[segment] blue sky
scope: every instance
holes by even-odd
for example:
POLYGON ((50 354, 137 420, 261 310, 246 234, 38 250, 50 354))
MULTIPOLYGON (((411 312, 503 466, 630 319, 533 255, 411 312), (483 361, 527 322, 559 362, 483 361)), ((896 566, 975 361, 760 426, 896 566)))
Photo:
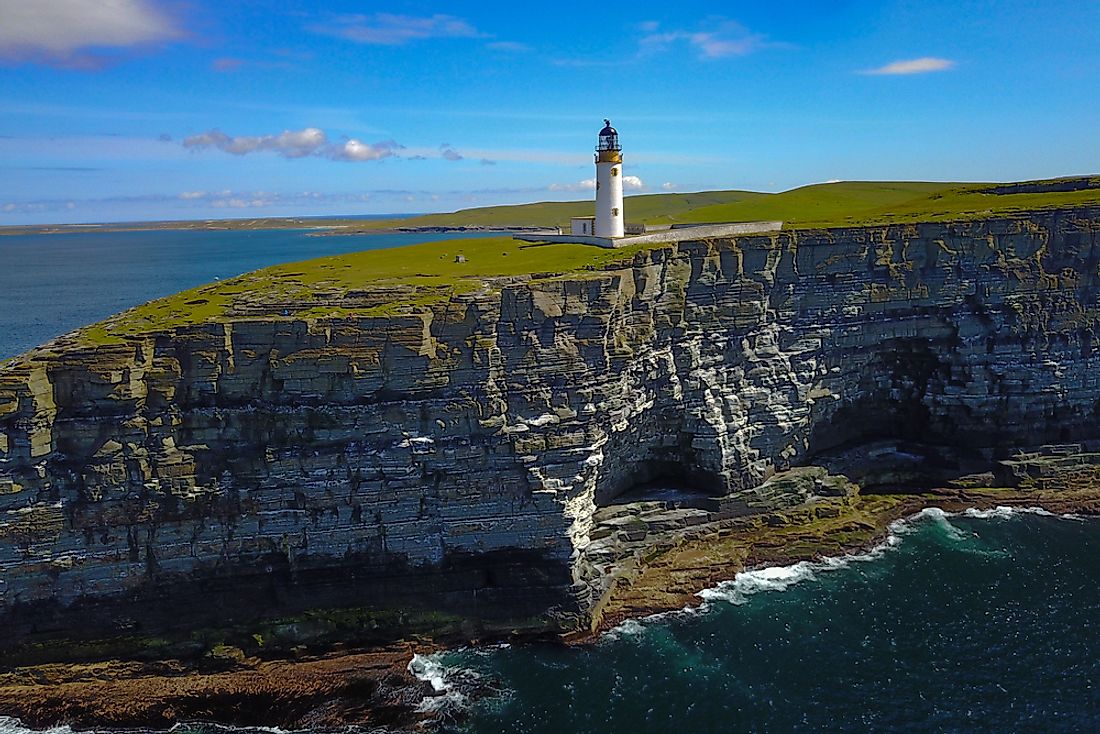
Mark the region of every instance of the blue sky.
POLYGON ((1100 2, 1013 0, 771 2, 477 3, 157 0, 0 0, 0 224, 186 218, 442 211, 471 206, 589 197, 593 171, 591 151, 604 116, 620 129, 631 193, 737 188, 774 191, 826 180, 1014 180, 1100 171, 1100 2))

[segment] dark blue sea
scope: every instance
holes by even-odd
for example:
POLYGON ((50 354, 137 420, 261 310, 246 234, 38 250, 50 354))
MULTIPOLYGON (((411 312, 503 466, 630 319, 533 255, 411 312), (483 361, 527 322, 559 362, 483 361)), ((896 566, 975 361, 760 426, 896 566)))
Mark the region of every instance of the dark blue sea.
MULTIPOLYGON (((415 670, 441 692, 422 705, 441 708, 458 733, 601 734, 787 732, 1053 733, 1100 732, 1100 521, 1002 510, 950 516, 932 510, 894 527, 888 543, 864 555, 733 574, 729 582, 700 594, 698 607, 656 618, 630 621, 588 647, 519 646, 461 650, 414 660, 415 670)), ((155 297, 274 263, 425 240, 423 235, 308 237, 308 231, 172 231, 0 237, 0 357, 19 353, 53 336, 155 297)), ((0 734, 26 734, 16 721, 0 719, 0 734)), ((201 724, 180 731, 223 732, 201 724)))
POLYGON ((210 231, 168 230, 19 235, 0 237, 0 359, 19 354, 54 337, 142 303, 218 279, 227 278, 270 265, 341 253, 400 246, 424 241, 486 235, 480 233, 311 236, 317 230, 210 231))
POLYGON ((1075 733, 1100 731, 1100 531, 1096 521, 1000 510, 951 517, 934 510, 894 527, 890 543, 862 556, 743 573, 700 596, 698 609, 627 623, 589 647, 514 646, 452 652, 414 661, 422 677, 434 680, 444 697, 427 703, 472 717, 452 732, 559 734, 753 732, 1075 733))

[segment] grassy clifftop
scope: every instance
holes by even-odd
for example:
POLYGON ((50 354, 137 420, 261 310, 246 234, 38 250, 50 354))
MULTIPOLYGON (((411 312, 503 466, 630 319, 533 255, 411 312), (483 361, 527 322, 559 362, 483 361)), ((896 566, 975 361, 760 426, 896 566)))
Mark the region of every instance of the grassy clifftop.
MULTIPOLYGON (((458 294, 492 286, 492 279, 513 276, 544 278, 599 268, 631 257, 646 245, 611 250, 569 244, 533 245, 503 236, 424 243, 396 249, 375 250, 271 267, 147 303, 79 331, 78 337, 83 343, 110 344, 132 335, 225 318, 271 317, 388 316, 446 301, 458 294)), ((626 205, 632 217, 659 224, 680 221, 709 222, 778 219, 799 228, 923 221, 968 220, 1062 207, 1100 204, 1100 178, 1081 178, 1011 184, 863 183, 819 184, 773 195, 736 191, 632 197, 626 205)), ((487 208, 401 221, 404 226, 462 225, 488 226, 556 223, 591 209, 590 201, 487 208)))
POLYGON ((635 246, 612 250, 573 244, 533 244, 501 236, 429 242, 398 248, 365 251, 269 267, 146 303, 79 331, 82 340, 95 344, 118 343, 125 335, 146 333, 229 317, 272 316, 318 317, 347 315, 384 316, 446 300, 455 295, 484 288, 491 279, 517 276, 548 278, 572 272, 594 269, 629 258, 645 246, 635 246))
MULTIPOLYGON (((978 218, 1046 208, 1100 203, 1100 177, 1080 177, 1013 184, 898 182, 841 182, 810 185, 775 194, 743 191, 718 191, 682 194, 661 194, 630 196, 625 203, 628 221, 657 225, 690 222, 728 222, 762 220, 783 220, 787 227, 822 227, 978 218)), ((387 226, 415 227, 440 226, 565 226, 571 216, 592 215, 593 207, 591 200, 578 202, 545 202, 513 206, 486 207, 385 222, 387 226)))

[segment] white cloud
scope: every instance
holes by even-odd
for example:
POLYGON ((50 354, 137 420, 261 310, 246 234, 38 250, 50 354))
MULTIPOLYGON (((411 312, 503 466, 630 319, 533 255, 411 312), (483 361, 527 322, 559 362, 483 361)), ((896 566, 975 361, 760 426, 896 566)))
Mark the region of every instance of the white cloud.
POLYGON ((277 135, 251 136, 241 136, 231 137, 217 129, 184 138, 183 147, 200 149, 213 147, 235 155, 243 155, 258 151, 274 151, 288 158, 296 158, 311 155, 327 143, 325 132, 317 128, 310 127, 297 131, 285 130, 277 135))
POLYGON ((658 31, 655 24, 645 24, 647 28, 652 27, 653 31, 644 36, 639 43, 640 52, 644 54, 665 51, 677 44, 685 43, 696 50, 701 57, 709 59, 746 55, 771 45, 764 35, 752 33, 737 22, 725 20, 719 20, 710 24, 706 30, 693 31, 679 30, 658 31))
POLYGON ((230 136, 217 129, 184 138, 182 146, 193 149, 215 148, 234 155, 242 155, 262 151, 274 152, 286 158, 300 158, 310 156, 326 157, 333 160, 352 161, 377 160, 393 156, 401 146, 391 140, 368 145, 356 139, 349 139, 341 143, 329 144, 326 133, 318 128, 310 127, 297 131, 286 130, 276 135, 250 136, 230 136))
POLYGON ((553 183, 547 188, 551 191, 562 191, 571 192, 595 190, 596 186, 596 179, 592 178, 569 184, 553 183))
POLYGON ((956 62, 947 59, 932 57, 924 57, 915 59, 894 61, 876 69, 867 70, 861 73, 871 75, 907 75, 946 71, 956 67, 956 62))
POLYGON ((207 192, 203 191, 187 191, 179 193, 179 198, 185 200, 192 200, 199 199, 203 198, 207 196, 207 192))
POLYGON ((363 161, 379 160, 396 155, 396 151, 402 147, 393 140, 382 141, 374 144, 367 144, 355 139, 349 139, 342 144, 328 146, 324 151, 325 157, 332 159, 352 162, 363 161))
POLYGON ((665 191, 672 191, 676 189, 676 184, 669 182, 665 182, 661 184, 661 189, 665 191))
MULTIPOLYGON (((591 178, 568 184, 556 183, 550 184, 548 188, 551 191, 571 192, 592 191, 596 189, 596 178, 591 178)), ((623 176, 623 185, 625 190, 639 190, 645 187, 644 183, 638 176, 623 176)))
POLYGON ((0 0, 0 58, 16 61, 37 61, 67 66, 91 68, 101 64, 101 59, 89 53, 90 49, 117 48, 175 40, 183 37, 184 33, 175 20, 148 0, 0 0))
POLYGON ((447 14, 437 14, 422 17, 385 13, 342 15, 330 22, 311 26, 309 30, 326 35, 334 36, 360 43, 376 45, 402 45, 411 41, 432 38, 462 38, 479 37, 483 35, 465 20, 447 14))

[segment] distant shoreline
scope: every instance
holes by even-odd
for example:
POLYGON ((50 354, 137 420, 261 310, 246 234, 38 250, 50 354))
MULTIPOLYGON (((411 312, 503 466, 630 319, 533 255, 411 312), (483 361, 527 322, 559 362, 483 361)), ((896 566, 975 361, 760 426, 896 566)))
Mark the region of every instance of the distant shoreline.
POLYGON ((302 229, 327 230, 336 228, 353 227, 373 233, 384 233, 391 230, 392 219, 379 220, 387 225, 376 229, 363 224, 371 220, 325 219, 311 221, 300 218, 265 218, 253 220, 188 220, 153 222, 83 224, 25 225, 0 226, 0 236, 47 234, 65 234, 95 232, 185 231, 218 231, 302 229))
POLYGON ((431 234, 473 232, 495 233, 547 231, 547 227, 519 226, 440 225, 402 227, 393 225, 391 220, 385 220, 385 226, 373 227, 361 220, 333 222, 324 224, 308 223, 293 219, 284 220, 202 221, 157 222, 128 224, 83 224, 6 226, 0 227, 0 236, 68 234, 96 232, 101 233, 163 231, 229 231, 314 230, 309 236, 369 235, 378 234, 431 234))

